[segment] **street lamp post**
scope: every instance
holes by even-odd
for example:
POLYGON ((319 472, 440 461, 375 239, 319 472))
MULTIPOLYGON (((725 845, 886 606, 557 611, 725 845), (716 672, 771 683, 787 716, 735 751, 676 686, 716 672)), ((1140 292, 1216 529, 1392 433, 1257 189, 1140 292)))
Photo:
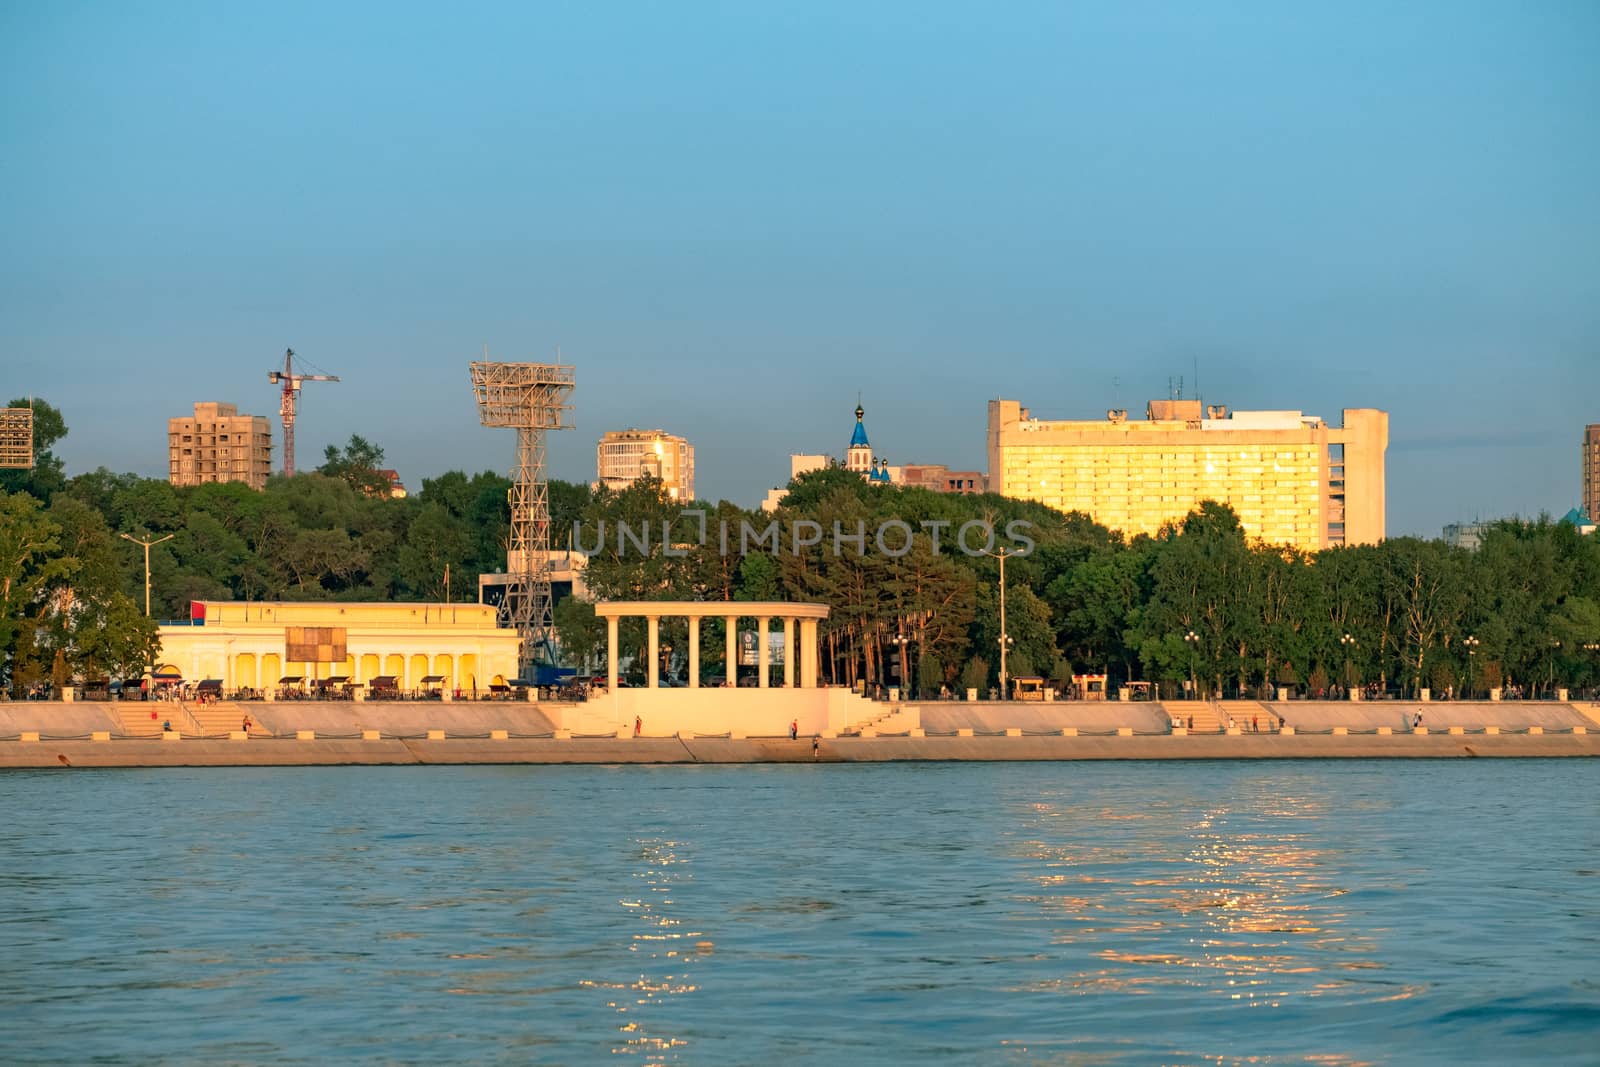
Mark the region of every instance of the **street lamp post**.
POLYGON ((154 545, 172 539, 176 535, 169 535, 153 540, 140 540, 126 533, 119 533, 120 537, 142 546, 144 550, 145 588, 145 610, 146 618, 150 617, 151 611, 150 607, 151 587, 150 549, 154 545))
POLYGON ((1344 673, 1343 684, 1348 689, 1352 682, 1350 662, 1351 654, 1357 643, 1355 638, 1346 631, 1340 638, 1340 643, 1344 651, 1344 673))
POLYGON ((1200 640, 1199 635, 1191 629, 1185 634, 1184 639, 1190 651, 1191 699, 1198 700, 1198 690, 1195 665, 1198 644, 1200 640))
POLYGON ((1475 690, 1474 678, 1475 674, 1474 668, 1476 649, 1481 643, 1475 636, 1470 635, 1462 641, 1464 646, 1468 648, 1469 660, 1468 691, 1471 695, 1475 690))
POLYGON ((911 699, 911 683, 909 671, 909 660, 907 654, 907 648, 913 639, 903 632, 897 632, 887 639, 889 644, 895 647, 899 664, 903 699, 911 699))
POLYGON ((1000 630, 998 641, 1000 658, 999 676, 1001 700, 1008 699, 1007 651, 1015 643, 1007 632, 1006 611, 1005 561, 1008 556, 1021 554, 1017 552, 1008 552, 1003 548, 996 552, 985 552, 983 554, 999 559, 1000 630))

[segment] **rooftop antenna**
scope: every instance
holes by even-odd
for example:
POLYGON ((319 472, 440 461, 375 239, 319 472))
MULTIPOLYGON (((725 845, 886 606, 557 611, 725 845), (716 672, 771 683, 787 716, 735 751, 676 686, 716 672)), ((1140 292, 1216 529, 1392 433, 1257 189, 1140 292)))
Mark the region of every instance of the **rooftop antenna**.
POLYGON ((1193 377, 1192 381, 1195 399, 1204 401, 1199 388, 1198 367, 1198 355, 1193 356, 1193 377))
POLYGON ((1120 409, 1120 376, 1113 376, 1113 382, 1114 398, 1113 409, 1120 409))

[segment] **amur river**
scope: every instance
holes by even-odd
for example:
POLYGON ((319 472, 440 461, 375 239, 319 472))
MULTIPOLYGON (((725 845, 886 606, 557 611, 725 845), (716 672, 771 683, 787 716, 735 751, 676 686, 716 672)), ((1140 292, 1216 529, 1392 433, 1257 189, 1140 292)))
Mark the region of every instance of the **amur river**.
POLYGON ((138 770, 0 773, 0 1062, 29 1064, 561 1063, 1448 1064, 1600 1063, 1600 761, 1398 761, 138 770))

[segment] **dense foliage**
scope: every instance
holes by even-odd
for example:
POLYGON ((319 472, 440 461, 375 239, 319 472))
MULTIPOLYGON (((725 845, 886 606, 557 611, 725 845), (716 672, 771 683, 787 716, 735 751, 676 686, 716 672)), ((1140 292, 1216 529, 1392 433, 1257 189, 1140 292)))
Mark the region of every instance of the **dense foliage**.
MULTIPOLYGON (((552 544, 591 551, 586 579, 593 599, 797 600, 826 603, 832 611, 821 629, 825 680, 892 684, 909 677, 924 691, 994 685, 999 668, 999 559, 963 553, 955 538, 963 524, 983 519, 1005 547, 1007 523, 1026 521, 1033 550, 1006 560, 1007 673, 1064 680, 1075 671, 1162 682, 1168 692, 1192 676, 1204 692, 1232 694, 1285 684, 1316 691, 1358 685, 1480 692, 1493 686, 1588 688, 1600 684, 1600 539, 1550 521, 1500 523, 1474 553, 1412 538, 1308 554, 1248 542, 1230 508, 1210 502, 1155 537, 1125 538, 1080 514, 1063 515, 1029 502, 873 486, 836 467, 797 478, 776 517, 722 503, 691 513, 648 478, 622 492, 551 482, 552 544), (894 519, 894 526, 882 551, 873 534, 894 519)), ((441 475, 404 500, 387 497, 380 448, 356 438, 315 473, 271 479, 263 492, 228 483, 179 490, 162 481, 99 470, 67 478, 48 449, 67 431, 59 413, 47 406, 33 472, 5 472, 0 498, 0 683, 136 674, 151 655, 155 628, 143 618, 144 549, 118 536, 170 538, 150 550, 153 616, 184 618, 193 599, 476 600, 477 574, 504 569, 508 480, 494 473, 441 475)), ((578 667, 603 658, 605 629, 586 604, 570 599, 557 606, 556 624, 566 656, 578 667)), ((707 621, 701 646, 707 678, 721 671, 721 622, 707 621)), ((680 669, 687 639, 682 620, 663 620, 663 640, 680 669)), ((643 650, 643 624, 623 626, 625 653, 643 650)))
MULTIPOLYGON (((1128 539, 1086 518, 996 496, 960 496, 874 486, 835 468, 798 478, 776 516, 783 524, 780 551, 724 555, 715 533, 718 520, 764 526, 771 518, 723 504, 707 511, 712 535, 696 545, 698 520, 679 518, 680 507, 647 480, 621 493, 598 492, 584 511, 579 541, 590 548, 596 523, 672 524, 680 556, 653 542, 648 556, 610 534, 589 563, 588 583, 596 599, 790 599, 827 603, 832 610, 822 629, 824 675, 833 682, 891 683, 910 677, 922 689, 993 686, 997 681, 1000 632, 997 558, 967 554, 952 544, 954 530, 980 518, 1002 532, 1012 520, 1028 520, 1036 548, 1005 563, 1009 675, 1038 674, 1064 683, 1073 672, 1109 674, 1112 684, 1138 679, 1157 681, 1169 695, 1191 678, 1205 694, 1258 694, 1281 685, 1312 693, 1357 686, 1479 694, 1492 687, 1520 686, 1528 695, 1555 686, 1592 687, 1600 683, 1600 541, 1565 523, 1506 521, 1490 529, 1476 553, 1413 537, 1310 554, 1248 541, 1232 509, 1209 502, 1156 536, 1128 539), (794 552, 790 531, 808 520, 828 531, 866 526, 867 550, 833 553, 830 539, 794 552), (870 532, 897 518, 915 529, 911 552, 894 559, 877 549, 870 532), (924 524, 943 521, 940 551, 924 524)), ((557 624, 576 635, 584 622, 580 608, 569 604, 557 624)), ((720 636, 702 643, 708 657, 720 655, 720 636)), ((630 652, 642 647, 642 633, 623 634, 630 652)), ((604 650, 590 629, 580 648, 604 650)))

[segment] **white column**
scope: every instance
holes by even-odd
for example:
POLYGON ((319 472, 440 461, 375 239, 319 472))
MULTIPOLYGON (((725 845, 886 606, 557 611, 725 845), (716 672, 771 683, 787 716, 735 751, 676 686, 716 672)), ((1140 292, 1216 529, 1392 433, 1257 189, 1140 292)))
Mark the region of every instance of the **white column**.
POLYGON ((727 686, 732 687, 736 686, 737 679, 737 616, 725 616, 726 630, 726 648, 725 663, 727 686))
POLYGON ((659 654, 659 616, 652 615, 647 617, 648 633, 648 651, 647 684, 650 689, 658 688, 659 683, 657 669, 659 654))
POLYGON ((794 619, 786 617, 783 621, 784 637, 784 665, 783 670, 784 686, 791 689, 795 683, 795 632, 794 619))
POLYGON ((619 624, 617 616, 609 616, 607 620, 608 648, 608 692, 615 693, 618 683, 618 628, 619 624))
POLYGON ((699 633, 700 620, 699 616, 691 616, 688 621, 688 685, 690 689, 699 688, 699 658, 700 654, 699 643, 700 631, 699 633))
POLYGON ((759 672, 758 687, 763 688, 769 688, 769 682, 770 652, 768 646, 768 629, 769 617, 761 615, 758 619, 758 654, 759 672))
POLYGON ((803 657, 802 663, 801 686, 808 688, 816 688, 818 684, 818 624, 816 619, 802 619, 800 642, 803 657))

